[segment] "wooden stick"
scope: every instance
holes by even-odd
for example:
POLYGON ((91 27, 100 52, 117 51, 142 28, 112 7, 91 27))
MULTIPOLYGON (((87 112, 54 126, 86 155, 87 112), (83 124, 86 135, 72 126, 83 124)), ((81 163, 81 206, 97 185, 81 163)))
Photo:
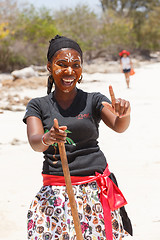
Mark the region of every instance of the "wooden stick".
MULTIPOLYGON (((66 153, 65 147, 64 143, 58 143, 59 151, 61 159, 64 176, 66 185, 67 192, 69 199, 72 215, 75 228, 76 234, 76 239, 79 240, 83 240, 82 232, 81 227, 81 226, 78 214, 76 203, 72 186, 70 174, 67 158, 66 153)), ((54 121, 54 127, 59 130, 58 121, 54 121)))

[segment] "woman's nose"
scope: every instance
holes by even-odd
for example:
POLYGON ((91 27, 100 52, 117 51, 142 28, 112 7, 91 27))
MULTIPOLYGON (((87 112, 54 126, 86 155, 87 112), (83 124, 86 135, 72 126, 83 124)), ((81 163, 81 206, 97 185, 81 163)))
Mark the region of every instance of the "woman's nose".
POLYGON ((70 75, 74 73, 74 70, 69 66, 66 70, 67 74, 71 74, 70 75))

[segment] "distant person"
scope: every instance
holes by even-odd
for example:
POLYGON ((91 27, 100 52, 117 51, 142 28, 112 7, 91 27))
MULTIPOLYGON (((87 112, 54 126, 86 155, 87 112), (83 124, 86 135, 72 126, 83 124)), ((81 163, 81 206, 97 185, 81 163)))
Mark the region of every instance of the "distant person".
MULTIPOLYGON (((129 233, 132 234, 132 229, 130 221, 124 208, 126 201, 118 187, 114 175, 110 173, 107 161, 98 144, 99 130, 99 124, 101 120, 110 128, 119 133, 123 132, 128 128, 130 121, 130 102, 120 98, 116 99, 112 87, 109 88, 110 92, 111 101, 104 95, 98 92, 85 92, 77 87, 77 83, 80 83, 82 79, 82 70, 83 56, 82 51, 78 43, 68 38, 57 35, 50 42, 47 57, 48 61, 47 66, 50 75, 48 79, 47 96, 34 98, 28 103, 26 113, 23 120, 27 125, 27 132, 29 142, 34 151, 43 152, 44 158, 42 174, 43 178, 43 186, 34 198, 30 206, 28 213, 28 239, 33 240, 72 240, 76 239, 76 235, 63 173, 60 155, 58 147, 58 143, 65 143, 65 146, 71 178, 73 186, 77 208, 82 229, 83 239, 93 240, 97 239, 102 240, 120 240, 129 233), (56 129, 56 123, 58 119, 60 127, 56 129), (51 89, 54 84, 54 90, 51 89)), ((37 180, 35 179, 34 185, 37 180)))
POLYGON ((130 86, 130 74, 131 70, 133 67, 132 62, 129 56, 130 54, 131 53, 125 50, 122 50, 119 54, 121 58, 120 61, 121 67, 121 71, 125 74, 125 78, 128 89, 130 86))

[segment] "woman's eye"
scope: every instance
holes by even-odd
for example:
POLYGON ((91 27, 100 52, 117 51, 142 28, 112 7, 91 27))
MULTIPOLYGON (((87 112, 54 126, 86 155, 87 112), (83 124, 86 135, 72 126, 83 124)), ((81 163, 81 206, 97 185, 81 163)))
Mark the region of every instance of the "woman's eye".
POLYGON ((76 68, 79 68, 81 66, 78 64, 74 64, 75 69, 76 68))
POLYGON ((63 63, 62 62, 58 63, 59 66, 64 67, 68 67, 63 63))

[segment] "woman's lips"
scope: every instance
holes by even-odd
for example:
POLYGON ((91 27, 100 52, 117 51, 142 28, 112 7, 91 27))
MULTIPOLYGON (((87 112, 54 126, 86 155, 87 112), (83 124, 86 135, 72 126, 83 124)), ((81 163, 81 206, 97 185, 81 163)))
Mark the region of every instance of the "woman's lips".
POLYGON ((62 81, 63 85, 67 86, 71 86, 73 83, 75 79, 75 77, 64 77, 66 78, 62 78, 62 81))

